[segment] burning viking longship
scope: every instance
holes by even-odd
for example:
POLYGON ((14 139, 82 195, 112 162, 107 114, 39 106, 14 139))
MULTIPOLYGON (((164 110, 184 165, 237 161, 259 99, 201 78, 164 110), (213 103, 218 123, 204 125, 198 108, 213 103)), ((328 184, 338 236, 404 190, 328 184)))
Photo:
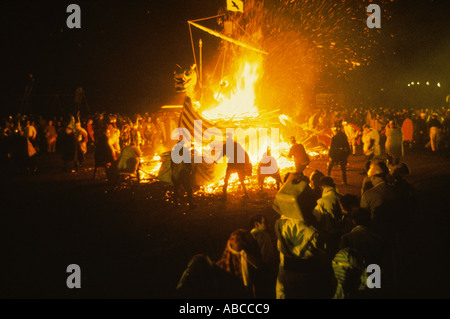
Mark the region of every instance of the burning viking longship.
MULTIPOLYGON (((192 21, 188 21, 194 58, 194 64, 189 68, 175 73, 175 88, 178 94, 186 94, 178 123, 179 130, 184 130, 190 137, 188 148, 191 148, 193 153, 202 155, 201 162, 192 162, 194 184, 209 193, 222 186, 227 164, 215 156, 216 147, 222 147, 225 137, 230 130, 249 155, 255 177, 258 164, 269 146, 272 154, 277 160, 280 170, 294 169, 294 162, 281 154, 287 154, 290 146, 285 142, 292 134, 288 131, 289 117, 280 113, 279 110, 261 111, 257 105, 258 82, 262 79, 264 58, 268 53, 255 45, 250 45, 236 36, 237 31, 244 35, 246 31, 231 18, 235 13, 227 13, 218 16, 192 21), (192 26, 221 39, 221 51, 213 71, 204 78, 202 55, 203 41, 199 40, 199 60, 196 55, 192 33, 192 26), (200 22, 212 19, 220 22, 224 30, 218 32, 204 26, 200 22)), ((170 158, 171 152, 160 154, 162 164, 157 175, 158 180, 171 183, 170 158)), ((228 185, 237 184, 238 177, 233 175, 228 185)), ((177 142, 180 132, 172 132, 172 139, 177 142)), ((320 154, 309 150, 311 156, 320 154)), ((253 183, 250 179, 245 183, 253 183)), ((241 11, 235 8, 231 11, 241 11)))

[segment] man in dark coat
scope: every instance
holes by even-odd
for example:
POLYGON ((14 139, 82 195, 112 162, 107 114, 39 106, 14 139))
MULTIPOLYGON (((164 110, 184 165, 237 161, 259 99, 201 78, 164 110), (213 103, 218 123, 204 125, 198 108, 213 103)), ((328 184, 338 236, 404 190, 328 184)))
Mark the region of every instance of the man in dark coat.
POLYGON ((414 125, 414 130, 416 146, 419 149, 423 149, 426 143, 427 135, 427 127, 426 118, 425 120, 426 115, 425 113, 421 113, 420 118, 416 119, 414 125))
POLYGON ((62 156, 64 163, 64 171, 69 171, 69 162, 73 162, 73 170, 77 171, 84 159, 82 151, 79 143, 75 134, 74 128, 70 126, 66 126, 65 134, 62 137, 62 156))
POLYGON ((108 138, 106 134, 106 128, 99 126, 97 126, 95 137, 95 150, 94 154, 95 164, 93 175, 93 178, 96 178, 97 171, 99 167, 104 167, 105 174, 107 173, 112 164, 116 160, 116 156, 112 147, 109 143, 108 138))
POLYGON ((347 136, 345 134, 340 126, 338 126, 333 128, 334 136, 332 137, 328 155, 329 159, 327 174, 329 177, 331 174, 331 172, 334 165, 339 164, 342 172, 342 180, 343 184, 347 185, 346 169, 348 156, 351 153, 347 136))

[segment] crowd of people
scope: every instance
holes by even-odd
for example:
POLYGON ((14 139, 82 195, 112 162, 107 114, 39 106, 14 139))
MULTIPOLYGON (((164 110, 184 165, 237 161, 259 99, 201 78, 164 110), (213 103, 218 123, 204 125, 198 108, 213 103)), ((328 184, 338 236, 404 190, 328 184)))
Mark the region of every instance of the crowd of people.
POLYGON ((339 193, 332 178, 317 170, 308 177, 298 172, 289 174, 283 185, 274 198, 273 209, 280 215, 273 226, 269 226, 265 215, 253 216, 249 225, 232 232, 219 259, 215 261, 205 254, 195 254, 182 275, 176 291, 179 298, 268 298, 287 299, 310 298, 366 298, 395 297, 397 292, 397 280, 401 267, 405 266, 401 257, 402 237, 414 214, 414 188, 404 179, 409 173, 409 167, 403 163, 388 168, 384 161, 372 160, 368 166, 367 175, 361 188, 361 196, 339 193), (367 269, 372 264, 382 269, 383 290, 369 289, 367 283, 369 274, 367 269), (273 227, 275 239, 270 231, 269 227, 273 227))
MULTIPOLYGON (((379 146, 384 147, 386 140, 390 137, 398 140, 398 133, 389 129, 394 128, 401 128, 403 135, 403 142, 409 148, 421 151, 428 149, 434 152, 444 149, 448 149, 450 145, 450 110, 444 107, 438 108, 408 109, 401 109, 401 110, 370 107, 364 108, 355 108, 336 107, 332 108, 319 109, 313 112, 306 113, 301 117, 301 121, 309 124, 309 127, 319 130, 333 127, 338 122, 343 123, 345 131, 350 143, 353 153, 355 153, 355 146, 359 143, 364 142, 364 134, 371 137, 366 137, 368 140, 373 139, 377 141, 379 146)), ((375 156, 379 155, 378 147, 374 147, 375 156)))
MULTIPOLYGON (((278 172, 270 174, 276 179, 278 190, 273 202, 273 209, 280 215, 273 226, 275 238, 271 238, 267 222, 267 216, 259 215, 253 217, 249 226, 232 232, 219 259, 214 262, 207 254, 194 255, 181 277, 176 290, 179 298, 267 298, 288 299, 311 298, 332 298, 337 299, 360 298, 398 297, 401 271, 408 264, 402 258, 402 248, 405 244, 405 234, 416 211, 415 188, 404 178, 410 173, 408 165, 402 161, 405 147, 421 151, 429 148, 432 153, 449 147, 450 112, 445 110, 428 110, 391 112, 380 109, 378 114, 373 110, 355 110, 313 115, 310 123, 316 130, 329 127, 333 133, 328 150, 328 166, 326 172, 316 170, 308 177, 304 175, 304 170, 311 161, 301 143, 296 142, 295 135, 291 139, 292 146, 288 156, 294 158, 296 173, 288 173, 282 183, 278 172), (346 169, 348 156, 357 154, 359 144, 367 161, 360 195, 338 193, 334 180, 330 176, 333 165, 340 165, 342 172, 342 183, 347 184, 346 169), (383 289, 371 289, 381 284, 371 282, 370 269, 381 269, 383 276, 383 289)), ((261 163, 258 169, 258 181, 261 189, 264 179, 259 172, 261 163)), ((275 160, 267 150, 265 163, 275 160)))
MULTIPOLYGON (((273 210, 280 215, 273 226, 269 226, 265 215, 254 216, 249 226, 238 229, 231 234, 220 259, 215 261, 205 254, 195 255, 182 275, 177 290, 177 297, 188 298, 345 298, 376 297, 378 291, 367 288, 367 266, 375 264, 383 270, 383 293, 395 294, 399 269, 402 265, 401 255, 402 235, 414 210, 414 188, 404 179, 409 173, 409 167, 401 161, 405 147, 420 150, 429 147, 433 153, 449 146, 450 112, 445 110, 392 111, 380 109, 359 110, 355 109, 313 114, 308 122, 316 129, 329 128, 333 133, 328 150, 329 163, 326 172, 315 170, 308 178, 303 172, 311 161, 302 144, 297 142, 295 136, 291 138, 292 148, 288 155, 294 159, 296 171, 287 175, 282 182, 279 172, 270 172, 276 178, 278 191, 273 201, 273 210), (347 183, 346 169, 348 156, 357 154, 359 148, 367 159, 366 172, 360 196, 339 193, 331 174, 334 165, 340 165, 343 185, 347 183), (268 227, 274 227, 274 239, 268 227)), ((177 127, 177 117, 158 117, 146 114, 132 119, 118 115, 98 113, 86 118, 75 117, 46 119, 38 117, 19 115, 5 119, 1 125, 1 166, 11 172, 36 173, 38 169, 36 158, 42 152, 61 153, 65 171, 75 171, 81 167, 88 152, 93 152, 95 161, 94 177, 102 166, 107 173, 113 164, 125 171, 136 172, 143 149, 149 149, 151 154, 158 153, 166 140, 170 140, 170 132, 177 127)), ((258 176, 259 186, 263 188, 264 176, 258 176)), ((223 188, 226 195, 227 183, 223 188)), ((270 150, 265 155, 271 157, 270 150)))
POLYGON ((144 149, 150 154, 159 152, 166 141, 170 140, 170 133, 177 125, 177 119, 172 113, 166 113, 161 116, 146 113, 142 116, 138 114, 132 118, 119 114, 96 113, 90 116, 83 117, 70 115, 58 117, 48 117, 19 114, 3 119, 0 125, 1 132, 0 141, 0 150, 1 166, 3 171, 10 174, 19 173, 34 173, 38 171, 37 159, 39 155, 56 153, 60 154, 64 163, 63 171, 77 171, 85 161, 86 154, 90 152, 94 153, 95 161, 94 177, 99 167, 109 168, 114 162, 118 162, 125 148, 131 145, 139 149, 140 154, 144 149))
MULTIPOLYGON (((178 119, 175 113, 168 112, 161 115, 146 113, 142 116, 136 113, 133 118, 120 114, 112 114, 98 113, 86 116, 47 117, 19 114, 2 119, 0 124, 1 132, 0 147, 2 167, 13 167, 13 171, 24 171, 33 172, 37 171, 36 158, 40 153, 64 153, 65 163, 74 162, 74 170, 81 165, 87 152, 95 150, 95 135, 105 127, 109 141, 117 158, 122 148, 132 143, 139 148, 151 149, 151 153, 161 153, 164 143, 170 139, 172 131, 178 127, 178 119), (71 130, 78 143, 71 142, 66 137, 71 130), (74 151, 72 145, 77 144, 74 151)), ((305 114, 298 121, 305 123, 316 132, 336 127, 339 122, 347 138, 352 154, 356 154, 358 147, 362 145, 364 154, 369 157, 381 158, 383 148, 391 163, 398 164, 403 153, 403 147, 412 148, 421 151, 427 148, 434 152, 450 147, 450 111, 445 109, 393 110, 378 108, 332 108, 332 110, 319 109, 305 114)), ((305 140, 304 136, 311 133, 296 129, 297 140, 305 140)), ((329 141, 325 141, 326 147, 330 146, 329 141)))

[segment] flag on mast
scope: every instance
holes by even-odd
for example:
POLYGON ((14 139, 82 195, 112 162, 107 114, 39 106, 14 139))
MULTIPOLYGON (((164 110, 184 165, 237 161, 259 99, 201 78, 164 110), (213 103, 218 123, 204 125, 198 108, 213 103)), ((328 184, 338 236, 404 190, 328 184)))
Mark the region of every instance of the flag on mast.
POLYGON ((244 6, 243 1, 239 0, 227 0, 227 9, 228 11, 241 12, 243 13, 244 12, 243 9, 244 6))

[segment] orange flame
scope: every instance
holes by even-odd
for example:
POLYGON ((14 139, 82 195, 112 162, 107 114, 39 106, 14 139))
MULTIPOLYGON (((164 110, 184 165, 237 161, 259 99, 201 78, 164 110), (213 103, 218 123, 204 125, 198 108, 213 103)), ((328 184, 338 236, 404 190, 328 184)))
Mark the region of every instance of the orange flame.
POLYGON ((212 120, 217 119, 232 119, 253 117, 257 117, 259 114, 255 101, 256 101, 256 96, 255 89, 262 70, 262 59, 259 61, 250 62, 246 61, 240 65, 240 69, 236 74, 234 79, 236 84, 236 88, 231 88, 232 92, 230 96, 225 96, 222 91, 216 92, 216 99, 221 103, 213 109, 205 110, 202 114, 204 117, 212 120))

